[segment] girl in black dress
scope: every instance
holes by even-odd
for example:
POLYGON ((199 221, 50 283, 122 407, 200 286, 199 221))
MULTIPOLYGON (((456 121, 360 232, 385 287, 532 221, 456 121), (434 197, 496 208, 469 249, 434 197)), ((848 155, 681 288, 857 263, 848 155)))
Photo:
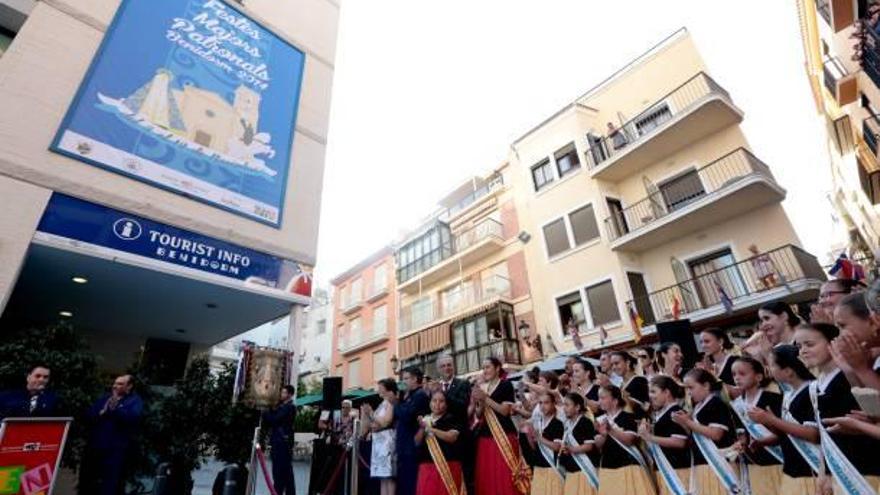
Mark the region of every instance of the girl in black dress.
POLYGON ((600 406, 605 411, 605 415, 597 419, 597 431, 596 444, 602 449, 601 464, 599 471, 599 495, 641 495, 654 493, 654 486, 642 464, 635 454, 635 448, 639 442, 637 421, 634 415, 624 410, 626 403, 619 388, 612 385, 602 387, 599 393, 600 406))
POLYGON ((664 478, 675 474, 683 487, 687 488, 690 481, 691 455, 688 446, 689 435, 687 431, 680 425, 673 421, 673 414, 683 409, 680 404, 685 395, 683 387, 674 379, 668 376, 659 375, 651 378, 650 389, 650 396, 653 425, 649 426, 648 422, 644 421, 640 424, 639 433, 642 438, 650 444, 655 444, 665 457, 674 473, 664 473, 659 467, 660 463, 655 455, 655 464, 658 468, 657 478, 660 495, 669 495, 673 493, 669 488, 670 481, 664 478))
POLYGON ((707 328, 700 333, 700 341, 702 349, 705 354, 713 364, 714 372, 715 377, 724 384, 724 388, 730 398, 734 399, 740 395, 740 391, 735 385, 733 378, 732 365, 736 358, 729 352, 733 349, 734 345, 725 331, 719 328, 707 328))

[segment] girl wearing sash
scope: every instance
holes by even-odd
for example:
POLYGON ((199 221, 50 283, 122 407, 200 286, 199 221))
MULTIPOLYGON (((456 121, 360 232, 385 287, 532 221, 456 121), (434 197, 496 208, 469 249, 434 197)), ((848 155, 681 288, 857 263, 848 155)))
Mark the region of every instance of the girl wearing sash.
POLYGON ((516 428, 511 417, 515 395, 514 389, 510 382, 501 378, 502 364, 496 357, 489 357, 484 360, 481 384, 473 389, 472 394, 475 402, 474 413, 480 420, 476 429, 477 445, 475 468, 475 487, 476 495, 521 495, 527 492, 528 480, 522 478, 523 473, 519 451, 516 428))
POLYGON ((818 447, 819 434, 815 421, 815 415, 811 402, 808 388, 813 376, 798 356, 797 346, 781 344, 772 349, 769 358, 769 369, 774 378, 784 386, 785 393, 782 405, 782 416, 777 416, 775 412, 759 408, 749 410, 748 414, 751 419, 777 432, 779 437, 783 456, 783 471, 779 494, 784 495, 797 495, 815 492, 815 474, 823 470, 820 464, 821 453, 818 447))
POLYGON ((464 495, 462 468, 460 461, 460 452, 458 448, 459 428, 453 416, 447 413, 447 404, 445 395, 440 389, 432 393, 430 405, 432 415, 419 418, 420 427, 415 436, 415 443, 418 448, 418 456, 419 466, 416 492, 420 495, 464 495))
POLYGON ((648 379, 643 376, 637 375, 634 370, 636 363, 636 359, 626 351, 617 351, 612 354, 611 361, 614 372, 623 378, 623 384, 621 388, 624 393, 624 396, 636 418, 640 419, 645 418, 649 403, 649 392, 648 379))
MULTIPOLYGON (((850 390, 851 385, 836 364, 831 353, 831 341, 839 336, 838 328, 828 323, 801 324, 795 332, 796 341, 800 349, 800 357, 808 367, 818 370, 819 374, 809 388, 811 400, 818 420, 847 416, 852 411, 861 410, 850 390)), ((880 441, 867 437, 827 431, 823 425, 819 425, 822 450, 826 465, 834 480, 833 488, 834 494, 859 495, 874 494, 880 485, 880 464, 876 459, 880 446, 880 441)))
POLYGON ((739 424, 745 429, 750 439, 750 443, 743 446, 747 462, 748 476, 752 495, 774 495, 778 493, 781 481, 783 454, 781 449, 778 445, 779 439, 763 425, 752 420, 748 414, 750 410, 757 409, 769 411, 776 416, 781 415, 782 395, 764 389, 768 382, 763 365, 753 357, 742 357, 737 359, 733 366, 734 379, 743 394, 731 403, 739 424))
POLYGON ((563 408, 565 415, 563 445, 560 456, 560 464, 567 472, 563 491, 564 495, 598 495, 598 474, 597 467, 600 462, 598 449, 595 445, 596 432, 593 422, 585 416, 586 406, 582 395, 575 393, 570 393, 565 397, 563 408))
POLYGON ((577 360, 572 367, 572 388, 571 392, 581 395, 592 414, 596 415, 599 409, 598 402, 598 397, 599 385, 594 381, 596 377, 596 370, 590 362, 583 360, 577 360))
POLYGON ((695 405, 691 416, 684 411, 677 411, 672 414, 673 421, 682 426, 693 434, 692 450, 693 462, 693 480, 695 484, 691 489, 699 488, 700 495, 726 495, 739 490, 739 477, 725 456, 723 449, 729 449, 735 442, 734 426, 731 411, 717 393, 721 390, 722 384, 712 373, 700 368, 695 368, 685 375, 685 386, 690 395, 692 401, 695 405))
POLYGON ((880 389, 880 357, 873 359, 865 349, 877 344, 878 326, 867 305, 864 292, 846 295, 834 309, 834 316, 835 322, 841 332, 841 336, 832 344, 832 353, 838 366, 842 369, 851 385, 880 389))
POLYGON ((673 414, 681 410, 680 401, 684 399, 684 389, 673 377, 659 375, 651 379, 650 398, 653 411, 653 429, 644 421, 640 424, 639 434, 649 445, 649 450, 654 459, 654 464, 658 471, 657 476, 660 495, 683 495, 687 490, 690 480, 691 456, 688 446, 688 433, 683 427, 673 421, 673 414))
POLYGON ((539 395, 540 419, 535 431, 538 453, 533 471, 533 476, 531 486, 531 495, 562 495, 563 489, 564 476, 560 470, 557 459, 557 452, 561 449, 564 430, 563 423, 556 417, 557 413, 555 401, 555 395, 549 392, 539 395))
POLYGON ((646 470, 643 466, 644 460, 638 450, 639 437, 637 433, 638 425, 634 415, 624 410, 626 403, 619 388, 612 385, 601 387, 599 394, 600 407, 605 411, 605 415, 597 419, 598 434, 595 441, 602 451, 599 473, 599 495, 648 495, 656 492, 646 470))
POLYGON ((700 333, 700 341, 703 351, 713 364, 714 376, 724 384, 724 388, 732 399, 738 396, 740 392, 736 387, 733 379, 732 366, 736 358, 730 352, 734 346, 726 332, 719 328, 707 328, 700 333))
POLYGON ((683 378, 683 353, 679 345, 673 342, 666 342, 661 344, 656 354, 657 362, 660 367, 659 374, 671 377, 680 382, 683 378))

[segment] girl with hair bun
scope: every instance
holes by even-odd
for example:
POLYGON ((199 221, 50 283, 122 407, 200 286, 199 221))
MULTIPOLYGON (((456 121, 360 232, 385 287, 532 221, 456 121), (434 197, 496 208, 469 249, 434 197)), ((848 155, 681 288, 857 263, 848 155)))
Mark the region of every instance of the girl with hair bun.
POLYGON ((761 362, 751 357, 742 357, 737 359, 733 366, 734 380, 743 393, 731 403, 740 427, 745 430, 749 443, 742 446, 747 464, 751 493, 777 493, 781 483, 783 452, 778 445, 779 440, 767 427, 749 418, 748 411, 755 409, 769 410, 776 416, 781 415, 782 398, 780 394, 763 389, 770 381, 761 362))
POLYGON ((650 384, 650 398, 652 410, 653 427, 643 420, 639 428, 639 434, 647 442, 657 470, 657 483, 660 495, 674 495, 686 492, 690 482, 691 458, 688 446, 689 436, 687 431, 672 419, 675 413, 683 410, 679 403, 684 397, 684 389, 673 377, 659 375, 652 378, 650 384))
POLYGON ((612 368, 615 373, 623 378, 623 383, 620 388, 624 393, 624 397, 631 407, 632 411, 638 419, 645 417, 649 402, 648 391, 648 380, 643 376, 637 375, 634 370, 636 364, 636 360, 630 353, 623 351, 615 351, 611 357, 612 368))
POLYGON ((808 388, 814 377, 799 358, 797 346, 781 344, 771 350, 768 369, 775 380, 784 385, 785 391, 780 415, 765 409, 755 408, 748 412, 751 419, 773 430, 778 432, 783 456, 782 476, 779 491, 780 495, 797 495, 814 492, 815 488, 814 476, 824 470, 821 464, 821 452, 818 447, 819 437, 818 430, 815 426, 815 415, 811 402, 808 388))
POLYGON ((693 412, 690 416, 684 411, 676 411, 671 419, 692 433, 693 478, 702 495, 726 495, 740 492, 739 478, 721 450, 730 448, 735 443, 735 430, 730 409, 717 394, 722 388, 722 383, 709 371, 696 367, 685 375, 685 386, 694 404, 693 412))
POLYGON ((645 461, 636 445, 639 441, 637 420, 633 414, 624 410, 626 403, 620 389, 612 384, 601 388, 599 392, 599 404, 606 414, 597 419, 597 431, 596 443, 602 451, 601 464, 599 471, 599 495, 640 495, 654 493, 654 487, 647 471, 642 467, 645 461))

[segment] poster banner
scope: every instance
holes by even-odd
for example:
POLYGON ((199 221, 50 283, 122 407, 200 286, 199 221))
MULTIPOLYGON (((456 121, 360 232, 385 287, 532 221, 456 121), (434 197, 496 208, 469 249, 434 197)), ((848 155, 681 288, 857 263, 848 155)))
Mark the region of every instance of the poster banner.
POLYGON ((37 227, 38 232, 144 257, 171 264, 237 280, 249 285, 255 285, 307 297, 311 295, 311 269, 293 261, 141 217, 54 192, 37 227))
POLYGON ((72 418, 5 418, 0 425, 0 495, 51 495, 67 436, 67 432, 72 418))
POLYGON ((182 194, 276 227, 280 225, 288 175, 305 58, 304 53, 255 22, 232 5, 222 0, 123 0, 50 148, 54 151, 182 194))

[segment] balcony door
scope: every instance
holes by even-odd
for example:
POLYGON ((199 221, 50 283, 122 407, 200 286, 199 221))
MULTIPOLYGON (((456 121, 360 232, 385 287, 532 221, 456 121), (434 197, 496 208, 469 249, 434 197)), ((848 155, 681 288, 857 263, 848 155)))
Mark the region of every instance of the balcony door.
POLYGON ((627 278, 631 291, 635 307, 638 313, 642 318, 645 324, 654 324, 656 320, 643 274, 632 272, 627 272, 627 278))
POLYGON ((625 215, 624 209, 620 200, 611 198, 606 198, 608 208, 610 216, 611 228, 615 238, 622 236, 628 233, 629 229, 625 215))
POLYGON ((686 172, 666 181, 662 182, 659 187, 663 201, 667 211, 671 212, 686 206, 692 201, 706 194, 697 170, 690 170, 686 172))
POLYGON ((721 303, 721 288, 731 300, 747 295, 747 289, 733 255, 730 249, 725 249, 690 261, 688 265, 695 280, 699 298, 704 308, 721 303))

